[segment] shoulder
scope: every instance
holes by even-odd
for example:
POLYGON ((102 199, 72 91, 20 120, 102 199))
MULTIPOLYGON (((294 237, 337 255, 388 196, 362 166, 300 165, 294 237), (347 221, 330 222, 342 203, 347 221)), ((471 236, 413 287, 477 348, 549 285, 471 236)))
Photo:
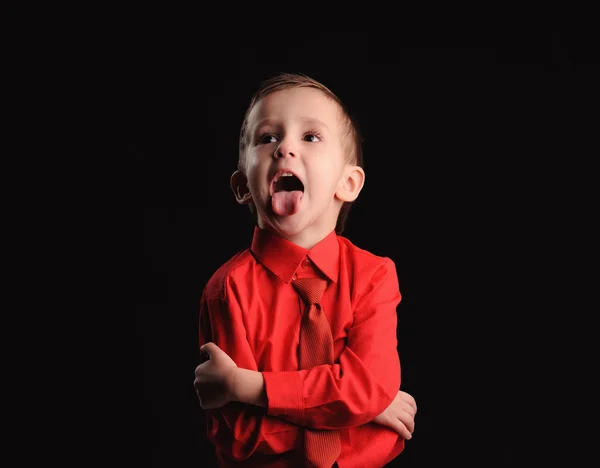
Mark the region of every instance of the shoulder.
POLYGON ((354 244, 347 238, 338 235, 341 254, 348 268, 360 271, 361 274, 376 274, 377 272, 396 275, 396 267, 394 261, 389 257, 377 255, 370 251, 359 247, 354 244))
POLYGON ((249 249, 244 249, 233 256, 216 270, 207 282, 203 292, 203 297, 207 299, 219 299, 224 297, 227 283, 239 276, 244 274, 255 262, 255 260, 249 249))
POLYGON ((340 238, 341 259, 340 267, 344 269, 343 273, 350 283, 351 294, 357 308, 373 298, 378 301, 385 300, 397 304, 401 299, 399 284, 395 262, 390 257, 377 255, 372 252, 356 246, 346 238, 340 238))

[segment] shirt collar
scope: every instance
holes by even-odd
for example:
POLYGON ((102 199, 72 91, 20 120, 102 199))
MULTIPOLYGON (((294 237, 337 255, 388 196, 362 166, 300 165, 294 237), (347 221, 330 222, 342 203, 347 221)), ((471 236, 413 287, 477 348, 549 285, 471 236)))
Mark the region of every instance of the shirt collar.
POLYGON ((339 246, 337 236, 334 230, 311 249, 305 249, 267 230, 255 226, 252 241, 251 250, 257 259, 261 263, 286 283, 290 282, 294 274, 306 256, 333 282, 337 282, 339 270, 339 246))

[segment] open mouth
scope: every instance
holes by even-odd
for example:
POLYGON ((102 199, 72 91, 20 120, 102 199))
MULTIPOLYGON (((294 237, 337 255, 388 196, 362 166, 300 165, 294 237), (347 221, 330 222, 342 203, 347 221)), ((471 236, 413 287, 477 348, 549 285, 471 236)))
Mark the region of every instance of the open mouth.
POLYGON ((274 193, 283 191, 287 191, 289 192, 298 190, 304 192, 304 186, 298 177, 293 174, 289 172, 284 172, 279 174, 274 178, 272 186, 272 192, 274 193))
POLYGON ((301 180, 291 172, 286 171, 276 174, 271 184, 270 190, 271 196, 271 204, 273 212, 280 216, 287 216, 295 214, 299 209, 304 193, 304 186, 301 180))

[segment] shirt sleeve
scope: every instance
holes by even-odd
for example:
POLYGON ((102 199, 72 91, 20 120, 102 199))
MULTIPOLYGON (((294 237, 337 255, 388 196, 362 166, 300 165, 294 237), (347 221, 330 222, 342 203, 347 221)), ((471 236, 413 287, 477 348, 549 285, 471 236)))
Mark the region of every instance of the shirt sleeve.
MULTIPOLYGON (((266 409, 237 402, 232 402, 220 408, 206 410, 207 428, 207 438, 233 460, 245 460, 254 453, 275 454, 293 450, 298 444, 299 430, 298 426, 266 413, 266 409)), ((236 307, 229 308, 226 301, 217 298, 208 299, 203 296, 201 300, 199 327, 199 341, 200 347, 207 342, 212 341, 231 357, 238 367, 257 371, 257 365, 246 337, 245 327, 236 307)))
POLYGON ((281 417, 296 424, 318 429, 336 429, 368 423, 388 407, 400 388, 400 364, 397 349, 397 305, 401 302, 401 297, 395 265, 389 258, 385 258, 355 302, 353 324, 348 331, 347 344, 334 365, 320 365, 307 370, 276 372, 263 372, 268 402, 268 414, 281 417))

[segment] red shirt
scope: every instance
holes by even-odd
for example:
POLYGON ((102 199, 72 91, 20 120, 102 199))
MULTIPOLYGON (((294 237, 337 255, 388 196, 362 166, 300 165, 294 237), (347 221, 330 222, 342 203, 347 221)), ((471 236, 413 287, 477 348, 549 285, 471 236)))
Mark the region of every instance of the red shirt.
POLYGON ((397 320, 396 309, 401 299, 395 265, 389 258, 377 256, 355 246, 348 240, 332 232, 309 251, 256 226, 250 248, 239 253, 217 270, 203 290, 200 314, 200 345, 212 341, 231 357, 239 367, 263 372, 268 408, 233 402, 218 409, 207 410, 207 436, 216 447, 217 458, 221 467, 284 467, 301 466, 302 426, 326 429, 339 429, 342 449, 338 462, 339 467, 381 468, 404 449, 404 439, 393 430, 370 421, 388 407, 400 388, 400 370, 396 332, 397 320), (322 299, 322 308, 329 320, 333 334, 335 363, 298 371, 298 349, 301 318, 306 307, 291 284, 292 278, 317 276, 327 277, 330 281, 322 299))

